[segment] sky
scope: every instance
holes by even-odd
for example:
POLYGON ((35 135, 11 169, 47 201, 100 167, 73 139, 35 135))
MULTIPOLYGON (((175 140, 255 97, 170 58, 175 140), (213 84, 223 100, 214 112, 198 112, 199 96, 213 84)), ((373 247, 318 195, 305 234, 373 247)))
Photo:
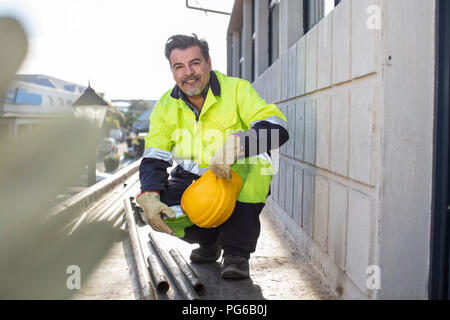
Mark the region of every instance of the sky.
MULTIPOLYGON (((13 16, 21 22, 25 29, 29 38, 29 50, 25 61, 17 73, 24 74, 43 74, 82 85, 88 85, 88 80, 96 91, 103 92, 108 99, 146 99, 157 100, 165 92, 174 86, 174 81, 167 61, 164 55, 164 46, 167 39, 174 34, 187 34, 196 33, 199 38, 205 38, 209 44, 213 68, 226 74, 226 32, 230 16, 203 12, 186 8, 184 0, 166 0, 162 1, 148 0, 0 0, 0 16, 13 16)), ((191 6, 201 6, 220 11, 231 12, 234 0, 189 0, 191 6)))

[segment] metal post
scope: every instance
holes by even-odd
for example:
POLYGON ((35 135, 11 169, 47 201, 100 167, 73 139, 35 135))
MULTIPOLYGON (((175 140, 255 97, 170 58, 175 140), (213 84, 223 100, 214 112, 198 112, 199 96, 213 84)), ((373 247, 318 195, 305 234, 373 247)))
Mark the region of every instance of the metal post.
POLYGON ((90 157, 90 162, 88 165, 88 188, 96 183, 96 146, 94 146, 90 157))
POLYGON ((192 6, 189 4, 189 0, 186 0, 186 7, 189 9, 197 10, 202 11, 206 13, 208 12, 213 13, 227 15, 231 15, 231 13, 222 11, 215 10, 199 7, 192 6))
POLYGON ((153 289, 149 272, 147 268, 140 243, 132 210, 130 200, 125 197, 124 202, 126 216, 132 247, 135 260, 138 277, 139 284, 141 291, 141 295, 144 300, 156 300, 155 293, 153 289))

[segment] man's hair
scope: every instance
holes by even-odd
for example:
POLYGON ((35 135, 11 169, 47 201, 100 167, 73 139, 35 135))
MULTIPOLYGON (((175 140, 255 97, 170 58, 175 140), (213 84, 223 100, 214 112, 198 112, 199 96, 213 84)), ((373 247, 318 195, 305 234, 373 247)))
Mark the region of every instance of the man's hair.
POLYGON ((209 57, 209 47, 207 42, 203 39, 198 39, 196 35, 193 32, 192 36, 184 35, 174 35, 169 38, 166 43, 165 48, 165 54, 166 58, 170 61, 170 54, 173 49, 179 49, 184 50, 195 46, 199 46, 203 55, 206 61, 209 57))

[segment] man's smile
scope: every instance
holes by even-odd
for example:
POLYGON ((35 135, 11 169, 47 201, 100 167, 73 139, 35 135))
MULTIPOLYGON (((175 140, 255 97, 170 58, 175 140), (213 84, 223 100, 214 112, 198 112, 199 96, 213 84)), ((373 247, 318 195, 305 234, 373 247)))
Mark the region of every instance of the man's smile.
POLYGON ((192 77, 191 77, 183 79, 182 84, 183 85, 187 84, 191 85, 196 83, 196 82, 200 80, 200 77, 196 76, 192 77))

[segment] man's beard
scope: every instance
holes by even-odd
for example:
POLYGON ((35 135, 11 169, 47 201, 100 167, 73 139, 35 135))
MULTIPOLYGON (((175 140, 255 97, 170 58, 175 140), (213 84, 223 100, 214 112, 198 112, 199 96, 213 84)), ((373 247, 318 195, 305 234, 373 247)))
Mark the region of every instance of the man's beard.
POLYGON ((198 89, 188 91, 187 89, 186 91, 186 95, 191 96, 196 96, 202 93, 203 91, 204 90, 200 88, 196 88, 198 89))
MULTIPOLYGON (((202 87, 201 89, 201 85, 200 83, 200 87, 188 89, 187 87, 186 90, 186 95, 191 96, 195 96, 201 94, 203 91, 202 87)), ((201 78, 198 76, 188 76, 182 80, 182 84, 189 80, 194 80, 199 81, 201 78)))
POLYGON ((185 91, 186 95, 187 95, 191 97, 196 96, 202 93, 204 89, 203 87, 202 89, 201 77, 198 75, 192 75, 184 78, 183 79, 181 82, 181 83, 185 88, 186 92, 185 91), (189 81, 190 80, 194 80, 197 82, 199 82, 199 86, 193 88, 188 85, 190 84, 188 84, 185 86, 184 86, 185 82, 189 81))

